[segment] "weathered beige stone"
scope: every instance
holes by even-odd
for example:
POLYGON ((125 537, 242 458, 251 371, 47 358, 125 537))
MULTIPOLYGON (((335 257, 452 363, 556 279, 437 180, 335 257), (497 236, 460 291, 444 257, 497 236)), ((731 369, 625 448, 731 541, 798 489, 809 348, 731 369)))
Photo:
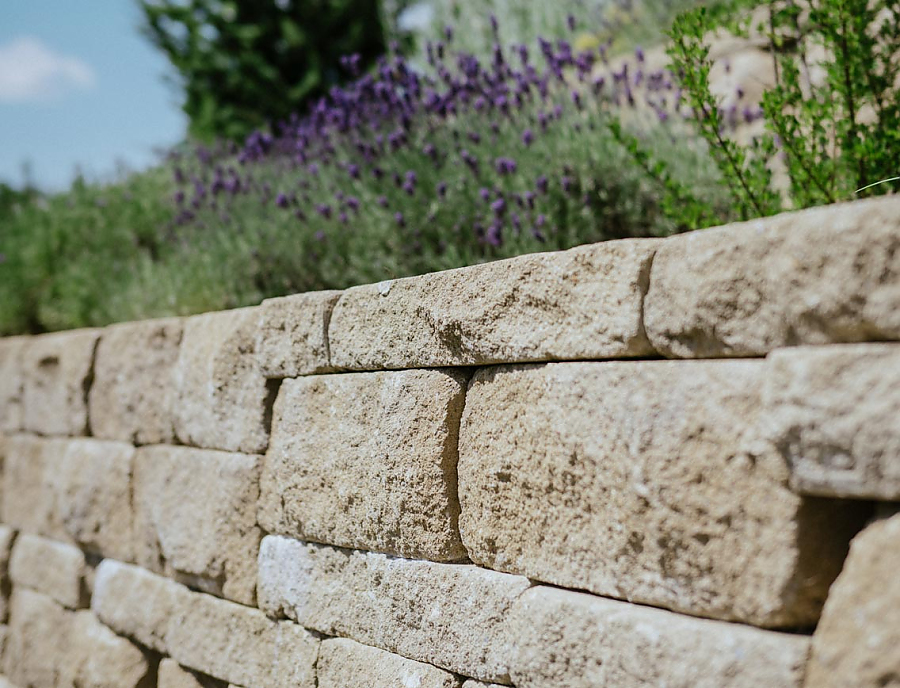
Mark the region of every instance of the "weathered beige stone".
POLYGON ((631 239, 584 246, 561 252, 529 255, 486 264, 347 289, 335 306, 329 329, 332 365, 355 370, 428 367, 543 360, 642 356, 652 352, 643 329, 641 308, 653 253, 660 241, 649 239, 631 239))
POLYGON ((503 688, 501 684, 486 683, 472 679, 466 681, 462 684, 462 688, 503 688))
POLYGON ((283 378, 332 371, 329 358, 328 327, 333 307, 341 293, 340 291, 319 291, 264 300, 260 308, 260 319, 257 337, 257 354, 262 374, 270 378, 283 378))
POLYGON ((170 580, 135 566, 105 558, 97 567, 91 604, 92 610, 101 621, 118 633, 133 639, 143 645, 164 654, 168 654, 166 636, 169 620, 173 613, 177 597, 188 592, 184 587, 170 580))
POLYGON ((392 558, 384 554, 341 549, 292 540, 279 536, 267 536, 261 545, 259 569, 259 607, 272 616, 285 615, 304 626, 327 635, 341 636, 474 678, 508 683, 508 663, 514 640, 508 628, 508 612, 514 600, 531 584, 527 579, 471 566, 392 558))
POLYGON ((153 571, 162 572, 190 585, 247 604, 255 603, 256 561, 261 533, 256 520, 261 457, 216 451, 158 445, 138 448, 135 463, 134 497, 136 563, 153 571))
POLYGON ((0 688, 19 688, 11 682, 4 676, 0 676, 0 688))
POLYGON ((158 688, 225 688, 226 684, 213 678, 186 669, 170 658, 165 658, 160 661, 158 669, 158 688))
MULTIPOLYGON (((8 613, 10 584, 8 566, 11 549, 17 535, 16 531, 5 525, 0 524, 0 624, 5 624, 8 618, 8 613)), ((0 652, 0 659, 2 659, 2 652, 0 652)), ((0 668, 2 668, 2 663, 0 663, 0 668)), ((0 628, 6 628, 1 625, 0 628)))
POLYGON ((813 638, 811 657, 807 672, 806 688, 892 688, 900 684, 900 580, 897 574, 900 563, 900 512, 870 525, 854 539, 844 569, 832 588, 813 638))
POLYGON ((5 463, 5 459, 7 451, 7 435, 0 430, 0 514, 3 514, 3 496, 5 492, 4 485, 4 475, 5 473, 3 469, 5 463))
POLYGON ((13 432, 21 430, 23 426, 23 388, 24 384, 22 352, 31 339, 27 337, 11 337, 0 339, 0 431, 13 432))
POLYGON ((764 361, 646 361, 638 362, 564 363, 479 370, 469 387, 460 436, 459 482, 461 535, 473 562, 546 582, 698 615, 775 627, 814 624, 830 584, 839 571, 850 538, 868 514, 865 507, 800 498, 788 489, 788 467, 774 449, 759 440, 760 392, 764 361))
POLYGON ((272 621, 260 611, 200 593, 188 592, 179 596, 168 625, 167 640, 170 655, 182 665, 225 681, 243 686, 266 686, 292 688, 313 688, 315 684, 315 665, 320 641, 306 630, 289 621, 272 621))
POLYGON ((37 536, 23 533, 16 539, 9 561, 9 575, 13 585, 26 587, 49 596, 64 606, 73 609, 86 606, 87 598, 83 584, 85 561, 83 553, 76 547, 37 536))
POLYGON ((55 487, 58 517, 69 536, 84 550, 130 562, 134 558, 133 536, 132 479, 135 450, 131 445, 123 442, 86 439, 74 439, 66 445, 63 458, 50 477, 55 487))
POLYGON ((67 658, 67 672, 73 679, 60 684, 77 688, 136 688, 145 686, 150 669, 149 662, 141 650, 124 638, 118 636, 98 621, 90 611, 81 611, 73 614, 69 633, 70 651, 67 658))
POLYGON ((334 545, 380 551, 412 558, 451 560, 466 557, 460 539, 457 525, 459 510, 456 494, 456 467, 459 420, 464 401, 466 378, 462 373, 433 370, 410 370, 307 377, 283 382, 274 408, 272 435, 261 482, 260 523, 265 530, 334 545))
POLYGON ((890 197, 810 209, 682 235, 665 240, 654 259, 644 310, 646 331, 655 349, 666 356, 682 358, 761 355, 781 346, 900 338, 900 198, 890 197))
POLYGON ((258 307, 197 315, 186 319, 178 361, 175 368, 177 395, 175 410, 175 434, 182 443, 197 447, 259 454, 267 448, 268 432, 266 417, 273 399, 271 393, 275 388, 267 383, 259 368, 256 352, 256 335, 259 319, 258 307))
POLYGON ((88 434, 88 414, 87 393, 91 381, 94 352, 100 331, 91 329, 45 334, 30 338, 22 351, 24 429, 44 435, 58 435, 75 436, 88 434))
POLYGON ((2 511, 2 521, 19 530, 65 541, 70 539, 60 520, 55 482, 59 473, 69 441, 56 438, 42 438, 23 434, 9 436, 6 441, 6 454, 4 468, 2 511))
POLYGON ((414 686, 418 688, 459 688, 460 682, 454 675, 430 665, 405 658, 389 652, 357 643, 351 640, 334 638, 325 640, 321 643, 317 665, 318 688, 345 688, 350 685, 359 688, 381 688, 389 686, 414 686))
POLYGON ((764 398, 768 435, 791 465, 791 484, 799 492, 816 495, 900 500, 900 344, 852 344, 821 347, 800 347, 775 351, 768 357, 764 398))
POLYGON ((182 320, 172 318, 119 324, 104 328, 97 349, 94 378, 89 395, 90 420, 92 435, 101 438, 127 441, 139 444, 170 443, 173 438, 173 409, 175 398, 175 384, 174 367, 178 357, 182 331, 182 320))
POLYGON ((8 644, 4 656, 4 673, 14 684, 38 688, 54 688, 65 685, 66 672, 65 659, 70 651, 70 637, 69 628, 73 612, 68 611, 49 597, 25 588, 16 587, 11 594, 8 644))
POLYGON ((662 610, 541 586, 528 590, 515 605, 514 617, 519 646, 511 667, 513 681, 518 688, 591 688, 595 686, 691 688, 719 688, 800 687, 808 654, 809 637, 769 631, 724 622, 693 618, 662 610))

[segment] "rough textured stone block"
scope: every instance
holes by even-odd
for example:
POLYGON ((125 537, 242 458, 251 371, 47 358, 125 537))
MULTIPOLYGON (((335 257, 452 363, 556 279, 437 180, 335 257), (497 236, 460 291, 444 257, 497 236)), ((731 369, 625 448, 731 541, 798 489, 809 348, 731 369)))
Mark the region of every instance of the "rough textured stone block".
POLYGON ((646 361, 638 362, 565 363, 479 370, 469 387, 460 436, 459 485, 462 539, 475 563, 555 584, 705 616, 769 626, 795 626, 815 623, 830 584, 839 571, 850 539, 868 513, 852 505, 804 499, 788 490, 788 468, 773 447, 759 440, 760 392, 764 361, 646 361))
POLYGON ((24 429, 44 435, 60 435, 75 436, 87 434, 88 429, 88 412, 87 395, 92 376, 94 352, 100 330, 76 330, 32 337, 22 351, 24 385, 23 389, 24 429))
POLYGON ((195 587, 247 604, 255 602, 256 561, 261 533, 256 520, 261 457, 216 451, 159 445, 139 448, 136 455, 134 494, 136 563, 151 570, 165 573, 195 587))
POLYGON ((380 551, 412 558, 447 560, 465 558, 457 527, 459 509, 456 494, 456 467, 459 420, 464 401, 466 377, 459 373, 430 370, 414 370, 307 377, 283 382, 274 408, 272 436, 262 478, 259 523, 268 531, 341 546, 380 551))
POLYGON ((117 324, 104 329, 97 348, 94 379, 89 394, 90 421, 92 434, 100 438, 128 441, 139 444, 170 443, 173 438, 173 410, 175 398, 175 384, 174 367, 178 357, 182 331, 182 321, 178 319, 160 319, 140 322, 117 324))
POLYGON ((472 679, 466 681, 462 684, 462 688, 502 688, 501 684, 486 683, 472 679))
POLYGON ((890 197, 810 209, 687 234, 665 240, 655 256, 644 311, 647 333, 655 349, 669 357, 709 357, 762 355, 780 346, 900 338, 900 198, 890 197))
POLYGON ((665 686, 669 688, 756 688, 764 686, 784 688, 801 686, 809 647, 809 637, 762 630, 724 622, 693 618, 658 609, 545 587, 535 587, 525 593, 516 604, 514 613, 516 632, 520 642, 512 667, 513 681, 518 688, 591 688, 595 686, 665 686))
POLYGON ((98 621, 90 611, 83 611, 72 614, 72 623, 69 634, 70 651, 67 658, 68 670, 73 679, 62 684, 82 688, 105 688, 113 685, 119 688, 136 688, 146 685, 145 679, 150 671, 149 662, 141 650, 124 638, 118 636, 98 621))
POLYGON ((791 484, 799 492, 816 495, 900 500, 900 344, 858 344, 785 349, 774 352, 768 357, 764 401, 770 438, 792 466, 791 484))
POLYGON ((23 388, 24 384, 22 352, 30 341, 29 337, 12 337, 0 339, 0 430, 8 432, 15 432, 21 430, 23 426, 23 388))
POLYGON ((313 688, 315 684, 315 664, 320 643, 310 632, 288 621, 272 621, 260 611, 200 593, 189 592, 179 596, 168 625, 167 642, 171 656, 182 665, 226 681, 244 686, 266 686, 292 688, 313 688))
POLYGON ((4 676, 0 676, 0 688, 19 688, 11 682, 4 676))
MULTIPOLYGON (((16 537, 16 532, 12 529, 4 525, 0 525, 0 624, 5 623, 8 617, 8 596, 10 589, 10 584, 8 566, 11 549, 16 537)), ((2 652, 0 652, 0 658, 2 658, 2 652)))
POLYGON ((169 621, 174 609, 177 596, 186 593, 184 586, 135 566, 105 558, 97 567, 91 604, 92 610, 101 621, 118 633, 133 639, 139 643, 163 654, 167 654, 166 633, 169 621))
POLYGON ((226 684, 213 678, 186 669, 173 660, 166 658, 160 661, 158 669, 158 688, 225 688, 226 684))
POLYGON ((2 503, 2 521, 16 529, 61 540, 70 540, 59 517, 56 482, 69 441, 61 439, 46 439, 28 435, 12 435, 7 438, 3 485, 5 494, 2 503))
POLYGON ((260 311, 255 307, 198 315, 186 319, 176 372, 176 385, 178 392, 175 411, 175 430, 177 438, 184 444, 197 447, 251 453, 259 453, 265 450, 268 438, 267 417, 272 401, 274 387, 268 385, 259 368, 256 352, 256 336, 260 311))
POLYGON ((74 546, 23 533, 16 539, 9 562, 9 575, 13 585, 26 587, 49 596, 67 608, 76 609, 86 605, 87 600, 83 583, 83 577, 86 565, 83 553, 74 546))
POLYGON ((900 512, 893 516, 874 522, 853 540, 845 567, 832 588, 813 638, 813 648, 807 674, 806 688, 892 688, 900 683, 900 580, 897 574, 900 563, 900 512))
POLYGON ((133 535, 132 481, 135 450, 129 443, 88 439, 76 439, 67 444, 62 460, 56 468, 52 480, 55 487, 58 516, 66 532, 83 550, 130 562, 134 558, 133 535))
POLYGON ((478 679, 508 682, 508 662, 514 639, 508 629, 508 612, 514 600, 531 584, 527 579, 465 565, 398 559, 382 554, 340 549, 301 542, 278 536, 266 536, 260 549, 259 586, 260 608, 274 616, 284 614, 304 626, 328 635, 348 637, 354 640, 478 679))
POLYGON ((317 663, 318 688, 345 688, 350 685, 359 688, 382 688, 388 686, 414 686, 418 688, 459 688, 460 682, 455 676, 433 666, 345 639, 329 639, 322 642, 317 663))
POLYGON ((53 688, 64 685, 65 659, 69 651, 69 628, 72 614, 47 596, 27 589, 18 587, 13 590, 10 601, 10 619, 8 644, 4 657, 4 674, 13 682, 22 686, 33 686, 37 688, 53 688))
POLYGON ((347 289, 335 307, 329 329, 332 365, 355 370, 444 366, 560 359, 644 356, 652 351, 644 332, 641 311, 652 255, 660 241, 648 239, 631 239, 584 246, 562 252, 530 255, 476 266, 347 289))
POLYGON ((284 378, 330 371, 328 329, 333 307, 341 293, 340 291, 319 291, 264 300, 260 308, 260 321, 257 336, 257 354, 262 374, 270 378, 284 378))

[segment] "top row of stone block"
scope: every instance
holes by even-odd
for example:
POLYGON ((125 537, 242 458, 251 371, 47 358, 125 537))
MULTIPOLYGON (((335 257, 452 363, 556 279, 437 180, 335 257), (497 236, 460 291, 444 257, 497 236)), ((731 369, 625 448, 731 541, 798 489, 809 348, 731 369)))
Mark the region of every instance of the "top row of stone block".
POLYGON ((71 436, 87 434, 141 444, 178 442, 204 448, 259 454, 266 449, 274 379, 330 372, 658 356, 692 358, 761 356, 780 346, 900 339, 900 198, 891 197, 796 212, 668 238, 614 241, 336 291, 318 292, 267 300, 261 306, 190 317, 121 324, 107 328, 0 340, 0 430, 71 436))

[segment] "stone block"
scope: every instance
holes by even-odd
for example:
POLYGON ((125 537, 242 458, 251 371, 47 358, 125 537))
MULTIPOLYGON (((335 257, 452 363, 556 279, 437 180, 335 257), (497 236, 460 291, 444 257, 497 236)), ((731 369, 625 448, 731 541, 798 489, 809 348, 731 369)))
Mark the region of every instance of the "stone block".
POLYGON ((267 417, 274 399, 274 386, 267 383, 259 368, 256 351, 256 336, 259 320, 258 306, 198 315, 185 319, 182 342, 175 370, 177 394, 175 410, 175 433, 181 443, 195 447, 252 453, 260 453, 265 450, 268 439, 267 417))
POLYGON ((272 435, 261 482, 260 523, 267 531, 340 546, 379 551, 411 558, 452 560, 466 557, 457 528, 459 509, 456 493, 456 468, 459 421, 464 401, 466 378, 462 373, 433 370, 410 370, 307 377, 283 382, 274 408, 272 435))
POLYGON ((763 355, 780 346, 864 341, 900 338, 900 198, 888 197, 809 209, 681 235, 665 240, 655 255, 644 310, 646 332, 656 350, 668 357, 699 358, 763 355))
POLYGON ((90 420, 92 435, 99 438, 127 441, 138 444, 171 443, 173 436, 173 410, 175 398, 175 381, 174 370, 178 357, 182 331, 182 320, 172 318, 111 325, 103 330, 97 349, 93 381, 89 395, 90 420))
POLYGON ((512 678, 517 688, 591 688, 595 686, 665 686, 669 688, 756 688, 761 687, 800 688, 808 655, 809 637, 763 630, 725 622, 694 618, 658 609, 541 586, 530 589, 516 602, 514 617, 519 646, 512 667, 512 678))
POLYGON ((151 665, 142 651, 126 639, 118 636, 98 621, 90 611, 81 611, 73 614, 69 634, 70 650, 67 660, 69 674, 73 679, 60 684, 77 688, 136 688, 146 686, 151 665))
POLYGON ((791 484, 800 493, 834 497, 847 497, 900 500, 900 344, 849 344, 820 347, 800 347, 777 350, 768 356, 764 399, 769 437, 791 465, 791 484))
POLYGON ((272 616, 285 615, 302 625, 326 635, 340 636, 471 677, 508 684, 508 663, 514 640, 508 628, 508 613, 513 602, 530 584, 528 579, 466 565, 400 559, 377 553, 340 549, 292 540, 279 536, 267 536, 261 545, 259 571, 259 607, 272 616))
POLYGON ((4 675, 15 684, 37 688, 52 688, 66 686, 67 672, 67 659, 71 651, 69 629, 73 612, 67 610, 46 595, 25 588, 15 587, 10 598, 10 615, 8 643, 4 656, 4 675))
POLYGON ((289 621, 273 621, 257 610, 201 593, 187 592, 178 597, 168 625, 167 643, 171 657, 187 667, 225 681, 243 686, 271 686, 275 688, 314 688, 316 681, 315 665, 320 641, 306 630, 289 621))
POLYGON ((158 669, 158 688, 225 688, 227 684, 210 677, 186 669, 170 658, 165 658, 160 661, 158 669))
POLYGON ((502 684, 486 683, 472 679, 466 681, 462 684, 462 688, 503 688, 502 684))
POLYGON ((331 371, 328 336, 328 329, 333 307, 342 292, 333 290, 298 294, 264 300, 261 305, 259 328, 257 335, 257 354, 262 374, 269 378, 283 378, 331 371))
POLYGON ((256 520, 261 457, 234 453, 159 445, 138 448, 136 455, 134 489, 136 563, 153 571, 163 572, 191 586, 247 604, 255 603, 256 561, 261 533, 256 520))
POLYGON ((851 537, 869 514, 863 506, 800 498, 787 487, 789 471, 782 457, 759 437, 760 391, 765 362, 720 360, 569 363, 482 369, 470 384, 460 432, 459 486, 462 539, 474 563, 546 582, 698 615, 771 627, 812 625, 816 621, 829 586, 839 571, 851 537))
POLYGON ((83 582, 83 578, 86 566, 84 555, 77 547, 32 535, 23 532, 16 540, 9 561, 9 575, 14 586, 22 586, 47 595, 65 607, 73 609, 87 606, 87 597, 83 582))
POLYGON ((329 329, 332 365, 355 370, 450 366, 508 362, 643 356, 652 352, 643 329, 641 309, 653 253, 661 242, 650 239, 631 239, 584 246, 561 252, 528 255, 464 268, 346 289, 335 306, 329 329))
POLYGON ((419 688, 459 688, 460 682, 454 675, 430 665, 405 658, 382 650, 357 643, 351 640, 335 638, 324 640, 321 645, 317 664, 318 688, 345 688, 350 685, 359 688, 382 688, 388 686, 415 686, 419 688))
POLYGON ((2 512, 2 521, 15 529, 64 541, 70 540, 59 516, 56 484, 69 441, 58 438, 42 438, 24 434, 9 436, 6 441, 6 455, 4 465, 2 512))
POLYGON ((131 638, 137 642, 162 654, 168 654, 166 636, 169 620, 173 613, 178 595, 187 593, 184 587, 170 580, 135 566, 105 558, 97 567, 91 601, 91 608, 98 618, 117 633, 131 638))
POLYGON ((133 534, 132 481, 135 450, 131 445, 123 442, 97 440, 84 438, 73 440, 67 444, 62 460, 55 470, 52 480, 55 488, 58 517, 67 534, 85 551, 127 561, 134 560, 133 534))
POLYGON ((30 341, 29 337, 11 337, 0 339, 0 431, 9 432, 16 432, 23 429, 23 397, 24 387, 23 362, 23 351, 30 341))
POLYGON ((88 409, 87 396, 92 377, 94 353, 100 330, 78 330, 40 335, 30 338, 22 353, 23 377, 23 429, 43 435, 80 436, 88 433, 88 409))
POLYGON ((897 573, 900 562, 900 513, 872 523, 854 539, 844 569, 832 587, 819 624, 813 637, 812 652, 807 672, 806 688, 884 688, 896 686, 900 680, 900 580, 897 573))

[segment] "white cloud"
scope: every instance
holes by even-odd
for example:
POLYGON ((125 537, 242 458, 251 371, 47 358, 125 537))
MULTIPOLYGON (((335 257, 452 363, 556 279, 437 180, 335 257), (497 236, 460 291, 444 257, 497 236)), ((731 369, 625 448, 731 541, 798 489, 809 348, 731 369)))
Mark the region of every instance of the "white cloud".
POLYGON ((94 72, 87 64, 76 58, 58 54, 46 46, 40 40, 30 37, 22 37, 0 46, 0 102, 25 102, 54 100, 71 91, 92 88, 96 80, 94 72))

